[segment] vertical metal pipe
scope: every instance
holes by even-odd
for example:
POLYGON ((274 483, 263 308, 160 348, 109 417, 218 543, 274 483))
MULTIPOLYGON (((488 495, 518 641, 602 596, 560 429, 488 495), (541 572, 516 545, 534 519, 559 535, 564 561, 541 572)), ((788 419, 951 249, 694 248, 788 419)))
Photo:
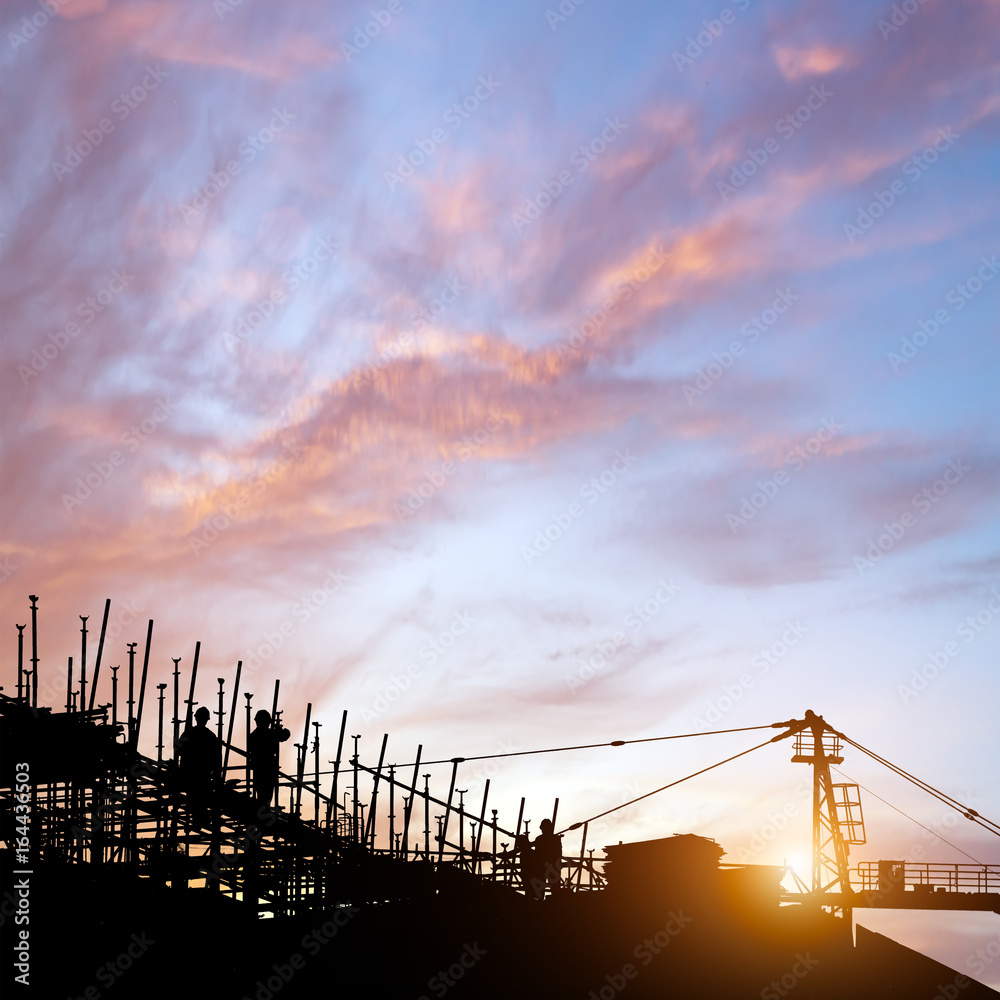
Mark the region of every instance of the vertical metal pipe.
POLYGON ((390 780, 389 793, 390 798, 389 807, 389 848, 390 858, 395 854, 395 815, 394 811, 395 807, 395 766, 390 764, 389 771, 389 782, 390 780))
POLYGON ((218 697, 218 707, 216 712, 218 720, 217 725, 217 737, 221 746, 223 734, 224 720, 225 713, 224 708, 224 678, 217 678, 219 686, 218 697))
POLYGON ((410 818, 415 797, 417 793, 417 783, 419 766, 422 750, 422 745, 418 745, 412 780, 411 781, 411 794, 406 804, 404 814, 404 827, 402 841, 404 859, 407 855, 408 849, 408 833, 410 818))
POLYGON ((458 792, 460 799, 458 814, 459 814, 459 866, 464 868, 464 856, 465 852, 464 847, 464 794, 468 791, 466 790, 455 790, 458 792))
POLYGON ((118 679, 117 675, 120 665, 111 667, 113 677, 112 686, 112 725, 117 727, 118 707, 118 679))
POLYGON ((132 642, 127 644, 129 659, 128 688, 128 741, 131 745, 132 734, 134 726, 134 660, 137 643, 132 642))
POLYGON ((319 789, 320 785, 319 770, 319 749, 320 745, 319 730, 322 724, 318 722, 313 723, 315 734, 313 750, 314 760, 314 823, 319 828, 319 808, 320 796, 319 789))
POLYGON ((167 686, 164 682, 156 685, 159 692, 158 699, 158 732, 157 755, 157 762, 162 765, 163 757, 163 746, 164 701, 165 697, 164 692, 167 686))
POLYGON ((353 770, 353 814, 352 837, 355 843, 358 841, 359 828, 358 823, 358 742, 360 738, 360 734, 351 736, 354 741, 354 754, 352 758, 353 770))
POLYGON ((475 856, 479 854, 488 797, 490 786, 490 779, 486 779, 484 794, 479 821, 479 828, 474 849, 475 856))
POLYGON ((272 721, 272 725, 277 725, 277 709, 280 684, 280 679, 276 679, 274 687, 271 715, 272 721))
POLYGON ((195 649, 189 693, 185 717, 185 729, 191 728, 193 721, 193 714, 194 698, 198 666, 200 655, 200 641, 197 641, 195 649))
POLYGON ((18 632, 18 655, 17 662, 18 668, 17 699, 19 703, 24 699, 23 688, 24 675, 23 664, 23 631, 26 625, 16 625, 18 632))
POLYGON ((494 879, 496 878, 497 833, 497 823, 498 809, 491 810, 493 820, 492 825, 492 841, 491 864, 491 872, 494 879))
POLYGON ((85 711, 86 703, 86 663, 87 637, 88 631, 86 626, 89 616, 79 616, 82 622, 81 633, 81 667, 80 690, 80 709, 81 713, 85 711))
POLYGON ((588 834, 589 822, 584 822, 583 829, 580 856, 580 867, 578 873, 577 884, 578 886, 582 884, 582 878, 587 838, 588 834))
POLYGON ((343 710, 342 721, 340 729, 336 758, 334 762, 334 771, 332 782, 331 798, 327 808, 327 825, 329 828, 332 812, 334 831, 337 832, 336 808, 340 806, 338 791, 339 773, 342 756, 342 750, 346 727, 347 711, 343 710))
POLYGON ((252 729, 252 712, 251 703, 253 694, 249 692, 244 695, 246 702, 246 732, 245 747, 247 752, 245 777, 246 781, 246 790, 247 794, 252 794, 251 779, 252 774, 250 766, 250 758, 249 754, 250 740, 250 736, 252 729))
POLYGON ((65 710, 68 715, 71 711, 73 691, 73 659, 71 655, 68 657, 67 680, 66 701, 65 710))
POLYGON ((89 709, 93 709, 98 682, 106 634, 108 620, 111 602, 110 598, 107 598, 103 617, 101 632, 91 687, 91 692, 89 704, 89 709))
POLYGON ((430 807, 429 784, 430 773, 424 775, 425 784, 424 793, 425 830, 424 828, 425 850, 425 860, 430 861, 430 807))
POLYGON ((375 835, 375 824, 377 813, 377 800, 378 790, 386 749, 388 734, 384 734, 379 759, 378 766, 374 777, 372 797, 369 813, 368 825, 366 829, 365 839, 366 843, 370 842, 370 846, 373 851, 374 847, 375 835))
POLYGON ((452 758, 453 766, 446 809, 443 822, 443 829, 440 838, 438 856, 438 863, 442 862, 453 797, 456 782, 458 765, 463 758, 452 758))
POLYGON ((516 829, 515 830, 515 837, 520 835, 520 830, 522 821, 525 802, 525 797, 522 797, 520 804, 516 829))
POLYGON ((233 735, 235 716, 237 710, 242 666, 242 660, 238 660, 230 711, 229 720, 222 772, 222 781, 224 786, 225 781, 233 735))
POLYGON ((134 736, 132 743, 133 752, 137 749, 143 711, 144 695, 146 685, 152 634, 154 622, 150 619, 148 625, 143 664, 137 713, 134 736))
POLYGON ((559 802, 559 798, 556 796, 555 800, 553 812, 551 819, 553 826, 553 831, 555 830, 557 813, 558 813, 559 802))
POLYGON ((309 729, 311 718, 312 704, 310 701, 307 706, 302 746, 297 762, 296 785, 294 813, 299 818, 301 810, 301 799, 302 787, 304 779, 304 772, 306 755, 308 751, 309 733, 309 729))
POLYGON ((173 677, 173 717, 172 721, 173 733, 172 745, 175 752, 178 743, 180 732, 180 725, 179 708, 180 704, 179 695, 179 678, 180 674, 179 667, 180 657, 172 658, 174 666, 173 677))
POLYGON ((37 709, 38 667, 37 642, 37 604, 38 598, 34 595, 29 595, 31 615, 32 651, 31 704, 32 708, 37 709))

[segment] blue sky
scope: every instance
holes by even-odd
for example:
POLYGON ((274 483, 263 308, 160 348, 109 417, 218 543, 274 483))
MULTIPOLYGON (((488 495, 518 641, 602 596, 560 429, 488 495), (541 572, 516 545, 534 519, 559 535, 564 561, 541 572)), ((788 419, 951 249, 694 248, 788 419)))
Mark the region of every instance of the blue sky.
MULTIPOLYGON (((258 699, 281 677, 287 719, 298 726, 311 699, 330 739, 344 707, 373 758, 383 731, 402 763, 421 741, 434 758, 692 731, 712 712, 723 729, 822 712, 836 727, 992 817, 1000 814, 995 777, 1000 538, 998 534, 998 61, 996 4, 930 0, 894 26, 889 4, 583 4, 558 22, 543 2, 472 8, 454 2, 394 4, 374 30, 370 5, 302 2, 285 5, 68 0, 54 18, 20 1, 4 9, 3 283, 2 590, 5 687, 30 592, 41 596, 42 667, 57 689, 81 613, 96 619, 112 597, 112 663, 155 617, 155 679, 198 640, 219 677, 268 649, 251 674, 258 699), (623 629, 629 641, 584 685, 571 683, 608 638, 623 629), (951 641, 959 651, 918 693, 911 678, 951 641), (411 663, 421 671, 382 711, 373 708, 411 663), (432 662, 427 647, 454 627, 467 623, 432 662), (633 630, 626 616, 647 601, 660 606, 633 630), (370 44, 348 50, 369 23, 370 44)), ((808 817, 782 743, 620 815, 604 831, 607 841, 693 832, 716 837, 734 858, 786 803, 795 820, 754 859, 770 864, 808 851, 808 817)), ((753 744, 743 734, 499 764, 493 790, 502 819, 524 794, 536 823, 557 794, 569 823, 753 744)), ((997 930, 986 918, 863 916, 960 969, 997 930)), ((843 769, 980 861, 996 860, 996 842, 851 757, 843 769)), ((873 799, 866 802, 870 841, 853 858, 900 857, 923 831, 873 799)), ((927 848, 933 861, 967 860, 940 841, 927 848)))

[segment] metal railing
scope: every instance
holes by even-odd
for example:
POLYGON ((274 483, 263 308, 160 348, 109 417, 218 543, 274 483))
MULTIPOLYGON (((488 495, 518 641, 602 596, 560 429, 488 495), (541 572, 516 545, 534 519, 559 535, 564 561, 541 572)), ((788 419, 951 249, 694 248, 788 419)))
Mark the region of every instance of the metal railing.
POLYGON ((949 864, 945 863, 921 863, 883 860, 861 862, 851 870, 852 887, 856 891, 962 892, 967 893, 1000 892, 1000 865, 949 864))

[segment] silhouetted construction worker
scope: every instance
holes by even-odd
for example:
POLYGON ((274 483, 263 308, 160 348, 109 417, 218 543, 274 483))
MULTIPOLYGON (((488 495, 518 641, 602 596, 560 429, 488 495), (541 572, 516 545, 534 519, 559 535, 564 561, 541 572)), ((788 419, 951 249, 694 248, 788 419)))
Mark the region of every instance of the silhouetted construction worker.
POLYGON ((208 818, 208 808, 212 795, 216 788, 221 771, 221 747, 217 736, 206 726, 212 714, 207 707, 200 707, 195 714, 196 725, 187 727, 178 739, 176 750, 178 758, 181 780, 188 796, 191 818, 199 825, 206 825, 208 818))
POLYGON ((515 839, 514 851, 518 859, 519 869, 522 886, 527 896, 532 897, 538 895, 538 886, 545 883, 541 881, 542 870, 538 863, 538 857, 532 846, 530 838, 527 834, 520 834, 515 839))
POLYGON ((534 842, 534 849, 536 857, 536 864, 540 873, 538 877, 540 884, 536 889, 536 894, 539 898, 544 895, 546 885, 550 886, 553 892, 557 890, 561 883, 562 849, 562 837, 554 833, 553 824, 550 819, 543 819, 540 824, 540 833, 534 842))
POLYGON ((248 739, 249 764, 252 774, 254 797, 259 805, 269 806, 279 779, 279 743, 289 740, 290 734, 288 730, 279 726, 274 726, 269 712, 262 709, 255 714, 256 728, 252 731, 248 739))

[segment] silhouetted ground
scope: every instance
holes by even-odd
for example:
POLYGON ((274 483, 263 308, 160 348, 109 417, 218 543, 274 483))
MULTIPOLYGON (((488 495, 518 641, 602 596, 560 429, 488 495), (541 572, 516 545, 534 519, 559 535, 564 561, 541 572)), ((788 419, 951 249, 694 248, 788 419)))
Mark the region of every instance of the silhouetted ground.
POLYGON ((855 949, 845 922, 828 916, 679 888, 670 898, 647 898, 611 891, 567 895, 538 903, 503 887, 454 873, 425 898, 344 908, 288 920, 247 921, 243 907, 211 891, 162 889, 105 868, 98 878, 90 866, 76 865, 35 877, 32 901, 32 987, 10 987, 10 919, 4 922, 4 995, 42 997, 46 1000, 177 997, 264 1000, 340 997, 411 998, 599 998, 719 998, 725 1000, 896 998, 903 1000, 975 1000, 1000 993, 956 978, 957 972, 860 927, 855 949))

